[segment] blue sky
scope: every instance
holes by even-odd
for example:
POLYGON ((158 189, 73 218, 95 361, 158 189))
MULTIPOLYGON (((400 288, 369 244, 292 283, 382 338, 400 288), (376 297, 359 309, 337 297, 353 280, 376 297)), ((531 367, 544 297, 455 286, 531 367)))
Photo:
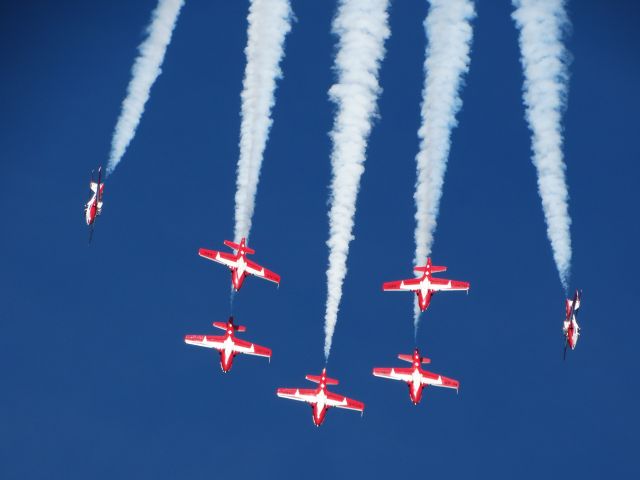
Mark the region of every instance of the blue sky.
POLYGON ((329 30, 336 3, 293 1, 296 20, 287 40, 271 135, 266 149, 251 238, 257 260, 282 275, 281 287, 249 278, 236 300, 233 314, 249 329, 243 337, 273 348, 273 360, 238 357, 230 374, 221 374, 216 353, 183 345, 184 333, 213 333, 210 323, 229 315, 229 274, 224 269, 196 256, 198 247, 219 248, 232 234, 241 83, 245 64, 247 2, 186 2, 135 139, 105 188, 105 208, 89 248, 83 218, 89 171, 105 161, 133 62, 155 0, 135 2, 28 2, 0 6, 1 77, 0 102, 0 214, 4 220, 0 283, 0 359, 3 388, 0 397, 0 477, 5 478, 211 478, 365 476, 374 477, 535 478, 636 476, 639 385, 634 337, 640 333, 634 306, 638 256, 637 191, 640 149, 637 145, 639 9, 634 1, 572 1, 568 8, 573 27, 567 45, 573 56, 568 109, 564 121, 574 259, 571 286, 584 289, 579 348, 562 363, 563 294, 547 240, 521 98, 522 74, 510 1, 478 1, 470 66, 453 140, 433 254, 435 263, 449 265, 448 277, 472 282, 471 293, 438 295, 422 321, 417 344, 432 361, 432 370, 461 381, 461 393, 427 389, 419 407, 411 405, 405 385, 371 377, 372 367, 398 365, 395 355, 413 349, 412 302, 409 295, 381 293, 381 282, 409 275, 413 253, 413 191, 427 2, 396 0, 390 10, 391 33, 380 75, 379 115, 370 138, 342 304, 327 371, 342 382, 335 390, 367 403, 365 416, 332 409, 320 430, 312 425, 309 407, 275 397, 278 386, 305 386, 304 375, 322 369, 330 140, 334 109, 328 99, 335 41, 329 30))

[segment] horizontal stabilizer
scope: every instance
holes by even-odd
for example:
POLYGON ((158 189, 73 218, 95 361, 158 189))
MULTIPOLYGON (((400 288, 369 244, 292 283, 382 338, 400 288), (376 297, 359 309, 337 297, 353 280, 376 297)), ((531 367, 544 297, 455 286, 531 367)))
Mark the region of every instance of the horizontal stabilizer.
MULTIPOLYGON (((398 358, 404 361, 411 363, 413 363, 413 355, 407 354, 398 354, 398 358)), ((426 357, 421 357, 421 363, 423 364, 427 364, 432 363, 430 359, 426 357)))
MULTIPOLYGON (((224 244, 229 247, 235 250, 240 250, 241 246, 241 245, 238 244, 231 241, 225 240, 224 239, 224 244)), ((244 250, 247 254, 255 254, 255 250, 254 250, 250 248, 245 245, 244 250)))
MULTIPOLYGON (((306 379, 312 382, 316 383, 320 383, 321 379, 321 376, 313 375, 306 375, 306 379)), ((339 380, 335 379, 329 377, 325 377, 326 386, 327 385, 339 385, 339 380)))
MULTIPOLYGON (((226 330, 228 326, 228 323, 224 322, 213 322, 213 326, 217 328, 222 330, 226 330)), ((242 332, 246 332, 246 327, 241 325, 233 325, 234 332, 235 331, 242 332)))
POLYGON ((434 273, 445 272, 448 268, 444 266, 417 266, 413 268, 415 272, 426 273, 424 272, 430 271, 430 273, 434 273))

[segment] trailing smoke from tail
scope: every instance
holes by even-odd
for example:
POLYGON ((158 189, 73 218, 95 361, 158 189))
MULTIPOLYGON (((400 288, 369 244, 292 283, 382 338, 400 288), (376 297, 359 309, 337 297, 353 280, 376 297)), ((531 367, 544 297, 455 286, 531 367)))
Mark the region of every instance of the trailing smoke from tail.
MULTIPOLYGON (((430 10, 424 23, 427 39, 427 44, 424 68, 425 75, 421 111, 422 124, 418 132, 420 140, 420 149, 416 157, 417 169, 417 179, 414 197, 416 204, 416 218, 415 240, 416 244, 415 265, 424 265, 431 252, 447 162, 451 143, 451 129, 457 125, 456 115, 463 104, 459 94, 462 83, 462 78, 469 68, 472 33, 471 20, 476 16, 472 0, 430 0, 430 10)), ((416 299, 414 310, 414 326, 417 333, 420 310, 416 299)))
POLYGON ((127 95, 122 105, 122 110, 116 125, 112 140, 111 151, 106 171, 107 175, 111 174, 121 160, 137 129, 153 84, 161 72, 161 66, 180 11, 185 0, 159 0, 158 4, 152 15, 151 23, 147 29, 148 36, 139 47, 139 55, 136 59, 132 71, 132 77, 127 89, 127 95))
POLYGON ((568 86, 567 53, 562 41, 562 37, 569 24, 563 0, 513 0, 515 10, 512 16, 520 31, 521 60, 525 77, 523 97, 526 108, 526 115, 532 135, 533 162, 537 170, 539 192, 547 225, 547 234, 551 244, 554 258, 563 288, 567 291, 572 253, 570 231, 571 222, 568 211, 568 192, 565 180, 565 168, 562 149, 563 142, 561 120, 566 101, 568 86))
POLYGON ((249 10, 248 21, 248 38, 245 52, 247 60, 243 84, 241 114, 240 153, 237 169, 237 189, 235 197, 235 241, 249 236, 255 204, 255 198, 264 151, 272 123, 271 110, 275 103, 275 93, 276 82, 282 75, 279 65, 284 53, 284 40, 291 27, 292 13, 289 0, 252 0, 249 10))
POLYGON ((329 250, 329 262, 327 277, 328 288, 325 317, 325 358, 328 360, 342 292, 342 287, 346 272, 346 261, 353 228, 357 194, 364 165, 367 140, 371 130, 371 121, 376 112, 376 101, 381 89, 378 83, 378 71, 385 52, 384 42, 390 34, 388 26, 388 0, 341 0, 332 27, 333 33, 339 37, 339 45, 334 64, 338 79, 330 89, 329 96, 338 108, 331 134, 333 148, 331 156, 332 174, 329 219, 330 234, 327 243, 329 250))

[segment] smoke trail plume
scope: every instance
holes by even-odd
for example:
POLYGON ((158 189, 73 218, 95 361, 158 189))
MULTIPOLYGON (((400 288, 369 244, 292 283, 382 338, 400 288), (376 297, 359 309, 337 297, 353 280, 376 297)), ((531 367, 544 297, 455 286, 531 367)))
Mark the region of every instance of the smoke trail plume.
POLYGON ((533 162, 537 170, 539 191, 547 225, 547 234, 551 244, 555 261, 563 287, 567 291, 572 253, 570 231, 571 222, 568 211, 568 194, 565 178, 565 165, 563 160, 561 116, 566 104, 568 86, 567 53, 562 42, 562 36, 569 24, 563 0, 513 0, 515 10, 512 16, 520 31, 521 60, 525 77, 523 97, 526 108, 526 115, 532 135, 533 162))
POLYGON ((333 32, 340 39, 334 66, 338 79, 329 91, 330 99, 338 106, 331 135, 333 146, 331 157, 332 173, 329 220, 330 235, 327 244, 329 248, 329 264, 327 272, 328 292, 325 316, 325 358, 328 359, 342 293, 342 287, 346 272, 346 261, 353 228, 356 202, 360 179, 364 170, 365 152, 372 119, 376 111, 376 99, 381 90, 377 79, 379 67, 385 52, 384 42, 390 33, 388 26, 388 0, 341 0, 333 24, 333 32))
MULTIPOLYGON (((414 261, 416 265, 424 265, 431 251, 438 213, 447 161, 451 143, 451 129, 457 125, 456 115, 462 104, 459 92, 462 82, 462 77, 469 69, 472 29, 471 20, 476 16, 472 0, 430 0, 430 10, 424 23, 427 39, 427 44, 424 68, 425 74, 421 112, 422 123, 418 133, 420 140, 420 149, 416 157, 417 169, 417 178, 414 196, 416 204, 416 224, 415 235, 416 249, 414 261)), ((417 332, 420 310, 416 301, 414 311, 414 325, 417 332)))
POLYGON ((237 169, 237 189, 235 199, 235 240, 239 241, 243 237, 248 237, 250 231, 255 204, 255 198, 264 151, 272 122, 270 114, 275 101, 274 93, 277 81, 282 75, 279 65, 284 53, 284 40, 291 27, 292 13, 289 0, 252 0, 249 10, 248 21, 248 37, 245 52, 247 60, 243 84, 241 114, 240 153, 237 169))
POLYGON ((147 29, 148 36, 139 47, 139 54, 132 69, 132 77, 127 89, 127 95, 122 105, 122 110, 116 125, 112 141, 111 151, 107 167, 107 174, 112 173, 122 158, 129 144, 133 138, 150 94, 151 87, 161 72, 161 66, 180 11, 185 0, 159 0, 158 4, 152 15, 151 23, 147 29))

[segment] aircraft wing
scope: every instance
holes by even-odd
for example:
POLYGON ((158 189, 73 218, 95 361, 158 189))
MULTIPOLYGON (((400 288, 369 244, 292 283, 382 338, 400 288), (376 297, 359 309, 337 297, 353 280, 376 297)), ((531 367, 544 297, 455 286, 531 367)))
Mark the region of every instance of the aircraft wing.
POLYGON ((432 277, 430 280, 430 289, 434 291, 459 290, 469 290, 470 286, 468 282, 444 279, 432 277))
POLYGON ((420 283, 420 279, 406 279, 408 280, 403 280, 387 282, 383 283, 383 291, 409 291, 414 290, 418 287, 420 283))
POLYGON ((199 253, 200 256, 211 260, 216 262, 227 266, 231 268, 236 268, 236 257, 228 253, 200 248, 199 253))
POLYGON ((456 380, 426 371, 421 371, 421 384, 425 385, 441 387, 450 388, 458 390, 459 386, 459 382, 456 380))
POLYGON ((271 358, 271 349, 261 346, 236 338, 234 338, 234 350, 240 353, 259 356, 271 358))
POLYGON ((218 350, 222 349, 223 345, 224 337, 217 336, 203 335, 186 335, 184 339, 185 343, 192 345, 200 346, 208 348, 214 348, 218 350))
POLYGON ((247 259, 246 263, 247 265, 247 272, 255 276, 257 276, 273 282, 279 284, 280 280, 280 276, 278 274, 274 273, 250 260, 247 259))
POLYGON ((317 401, 314 389, 283 388, 277 388, 277 396, 288 399, 307 402, 308 403, 316 403, 317 401))
POLYGON ((326 404, 331 407, 343 408, 363 412, 364 410, 364 403, 330 392, 326 392, 327 397, 326 404))
POLYGON ((374 368, 373 375, 378 377, 397 380, 403 381, 407 382, 412 380, 412 369, 408 368, 374 368))

